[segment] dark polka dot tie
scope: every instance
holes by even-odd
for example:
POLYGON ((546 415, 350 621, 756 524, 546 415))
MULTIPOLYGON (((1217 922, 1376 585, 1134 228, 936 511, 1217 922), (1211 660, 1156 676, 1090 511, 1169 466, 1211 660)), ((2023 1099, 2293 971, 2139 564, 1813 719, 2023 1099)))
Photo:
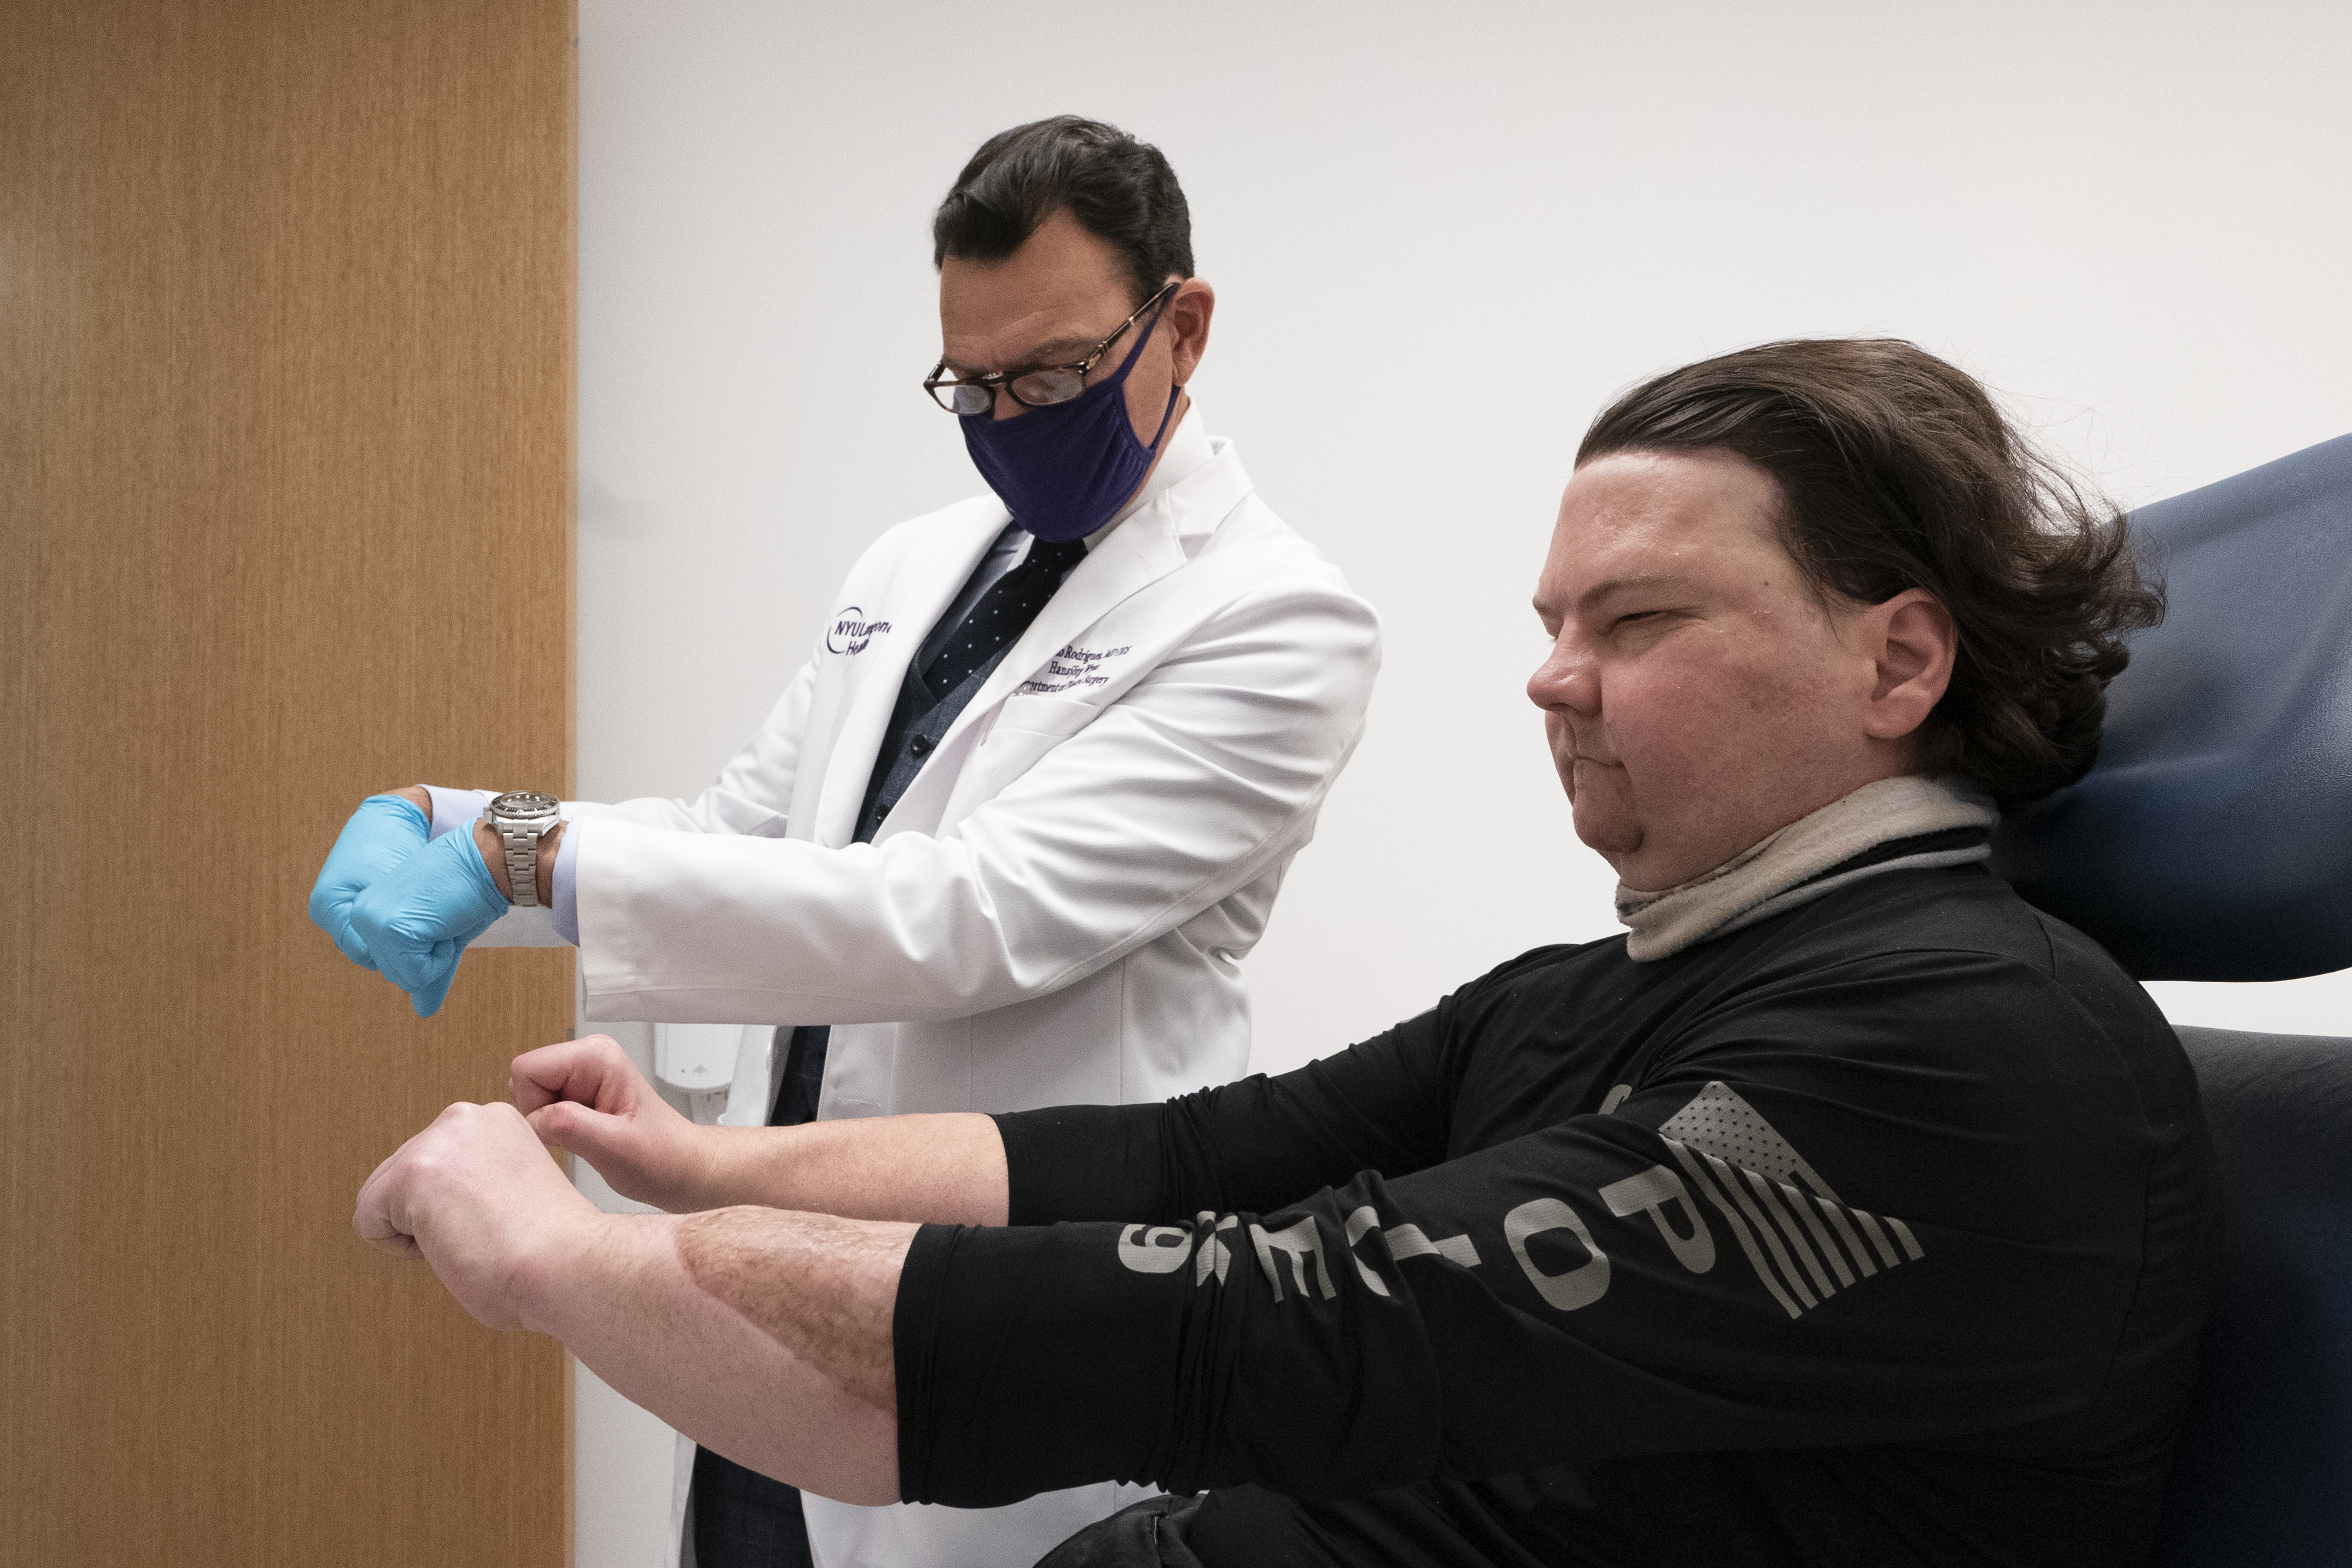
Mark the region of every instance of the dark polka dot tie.
POLYGON ((1034 539, 1024 558, 982 595, 921 677, 935 696, 945 696, 1027 629, 1070 571, 1087 553, 1083 540, 1055 542, 1034 539))

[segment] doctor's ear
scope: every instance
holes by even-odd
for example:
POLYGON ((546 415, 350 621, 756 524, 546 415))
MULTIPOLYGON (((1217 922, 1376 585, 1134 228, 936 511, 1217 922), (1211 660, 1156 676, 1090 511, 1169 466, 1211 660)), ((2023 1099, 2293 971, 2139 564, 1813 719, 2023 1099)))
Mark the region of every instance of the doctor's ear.
POLYGON ((1197 277, 1186 279, 1164 309, 1163 330, 1169 332, 1172 357, 1172 381, 1179 385, 1189 384, 1205 352, 1216 299, 1212 286, 1197 277))

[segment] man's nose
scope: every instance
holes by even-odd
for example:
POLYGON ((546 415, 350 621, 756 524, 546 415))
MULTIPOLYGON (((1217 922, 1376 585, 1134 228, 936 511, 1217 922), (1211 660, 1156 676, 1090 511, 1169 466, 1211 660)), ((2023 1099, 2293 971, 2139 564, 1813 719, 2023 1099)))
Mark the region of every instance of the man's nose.
POLYGON ((1002 420, 1017 416, 1026 412, 1026 407, 1016 399, 1006 386, 1001 385, 993 389, 993 402, 992 409, 992 420, 1002 420))
POLYGON ((1597 663, 1583 650, 1575 647, 1571 638, 1565 637, 1556 641, 1551 651, 1528 679, 1527 691, 1531 701, 1546 710, 1565 710, 1589 716, 1599 713, 1601 706, 1601 684, 1597 663))

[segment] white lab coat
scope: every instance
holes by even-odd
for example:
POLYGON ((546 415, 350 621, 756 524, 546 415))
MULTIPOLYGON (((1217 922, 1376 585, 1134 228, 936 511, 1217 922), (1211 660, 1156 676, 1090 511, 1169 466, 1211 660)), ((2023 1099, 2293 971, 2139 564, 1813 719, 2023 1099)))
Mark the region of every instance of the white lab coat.
MULTIPOLYGON (((1217 441, 1208 460, 1128 517, 1080 563, 951 726, 868 846, 849 842, 884 732, 913 652, 1010 520, 992 496, 964 502, 893 528, 853 568, 815 650, 761 728, 698 799, 572 806, 584 1016, 601 1019, 834 1025, 818 1114, 825 1118, 1157 1100, 1239 1077, 1248 1067, 1249 1011, 1239 963, 1259 939, 1284 874, 1359 737, 1378 661, 1377 619, 1335 569, 1257 500, 1231 443, 1217 441)), ((1007 1509, 863 1508, 808 1498, 811 1537, 824 1568, 1025 1568, 1055 1541, 1143 1492, 1107 1485, 1045 1495, 1007 1509)))

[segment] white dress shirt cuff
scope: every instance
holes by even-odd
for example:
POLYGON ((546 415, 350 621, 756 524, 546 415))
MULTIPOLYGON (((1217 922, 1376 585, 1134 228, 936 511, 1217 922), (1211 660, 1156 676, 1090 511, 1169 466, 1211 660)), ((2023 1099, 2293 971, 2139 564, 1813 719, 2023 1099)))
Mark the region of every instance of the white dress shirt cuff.
POLYGON ((575 947, 580 943, 577 895, 578 855, 580 837, 584 825, 579 820, 567 817, 568 825, 558 846, 552 871, 551 909, 552 924, 557 934, 575 947))
POLYGON ((445 834, 460 827, 468 827, 480 817, 496 793, 491 791, 461 789, 425 784, 432 805, 430 837, 436 839, 445 834))

